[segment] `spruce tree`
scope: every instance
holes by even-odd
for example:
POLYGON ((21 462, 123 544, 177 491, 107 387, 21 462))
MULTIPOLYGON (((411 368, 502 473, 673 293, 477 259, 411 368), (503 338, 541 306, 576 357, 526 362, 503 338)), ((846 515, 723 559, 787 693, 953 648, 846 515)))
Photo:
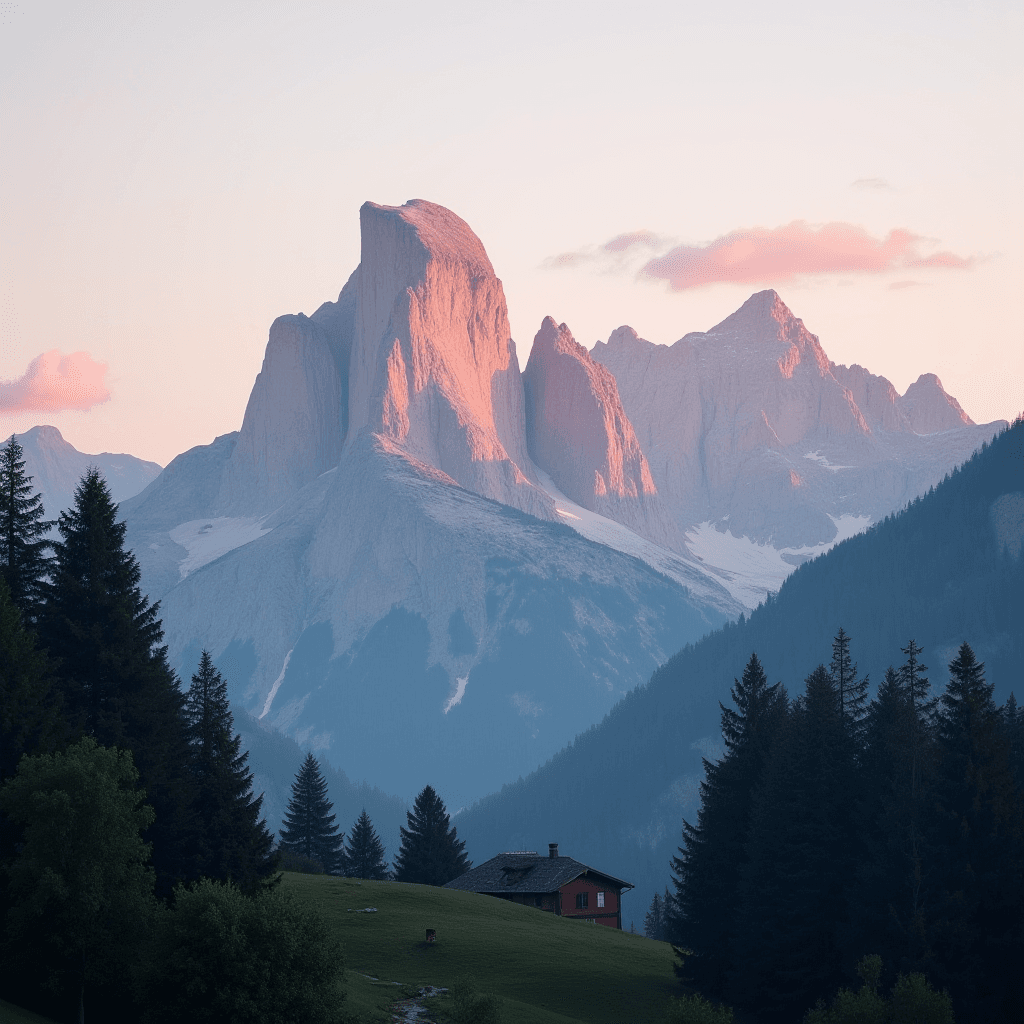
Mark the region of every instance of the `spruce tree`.
POLYGON ((660 941, 664 939, 665 928, 664 907, 660 894, 656 891, 644 919, 644 935, 649 938, 660 941))
POLYGON ((280 848, 284 851, 299 854, 306 858, 320 862, 327 873, 340 873, 344 868, 343 835, 338 833, 331 803, 327 796, 327 786, 316 758, 310 751, 301 765, 292 786, 292 792, 280 834, 280 848))
POLYGON ((75 733, 93 736, 100 744, 130 749, 149 803, 154 807, 157 819, 144 838, 153 842, 158 891, 167 896, 176 881, 187 876, 184 814, 188 796, 188 752, 182 708, 183 699, 175 675, 168 665, 158 610, 139 590, 141 573, 134 555, 124 548, 125 523, 117 521, 117 508, 99 471, 91 467, 76 488, 74 505, 59 517, 51 579, 39 621, 41 639, 57 663, 58 684, 67 717, 75 733))
POLYGON ((843 937, 849 914, 846 886, 854 865, 852 784, 858 769, 833 679, 822 664, 807 678, 805 694, 797 701, 754 806, 748 852, 749 859, 740 888, 742 923, 735 945, 732 997, 743 1005, 756 1008, 765 1020, 790 1020, 836 989, 843 979, 843 937))
POLYGON ((1009 746, 1010 765, 1018 789, 1024 790, 1024 708, 1018 706, 1014 693, 1012 691, 1002 709, 1004 728, 1009 746))
POLYGON ((869 681, 867 676, 857 680, 857 664, 853 663, 850 653, 850 638, 841 626, 832 644, 832 658, 829 671, 834 686, 837 692, 841 710, 852 737, 856 738, 859 734, 867 710, 869 681))
POLYGON ((388 871, 385 859, 385 848, 374 829, 365 807, 350 832, 346 845, 344 858, 346 875, 361 879, 382 880, 387 877, 388 871))
POLYGON ((735 681, 731 692, 735 709, 721 705, 721 726, 726 752, 717 764, 704 759, 705 778, 700 787, 701 802, 696 824, 683 821, 683 845, 671 863, 676 893, 666 922, 669 937, 675 946, 686 951, 680 971, 708 995, 721 999, 727 993, 729 976, 736 966, 733 957, 734 938, 742 925, 738 918, 739 884, 746 865, 754 795, 763 778, 775 742, 786 717, 787 700, 781 684, 771 686, 756 654, 752 654, 740 679, 735 681))
POLYGON ((1024 806, 1010 769, 1008 744, 993 697, 993 685, 985 680, 984 666, 965 642, 949 667, 950 679, 941 697, 936 723, 938 757, 932 841, 938 864, 938 890, 931 924, 937 980, 950 988, 959 1015, 978 1020, 1014 1019, 1024 1011, 1024 1000, 1015 979, 1024 953, 1024 806))
POLYGON ((263 798, 253 796, 252 775, 247 766, 248 752, 241 750, 241 740, 234 730, 225 681, 214 665, 208 652, 204 650, 185 699, 184 713, 190 749, 191 803, 190 827, 193 835, 193 876, 233 882, 246 892, 255 891, 260 881, 273 873, 272 838, 260 814, 263 798))
POLYGON ((44 580, 50 570, 50 561, 46 553, 51 544, 45 537, 55 522, 45 521, 41 495, 31 487, 32 478, 25 473, 24 452, 13 434, 0 452, 0 573, 6 581, 12 599, 22 610, 28 621, 35 621, 43 595, 44 580))
POLYGON ((465 842, 458 840, 455 827, 450 825, 450 820, 443 801, 430 785, 426 785, 417 797, 412 811, 407 812, 408 829, 401 827, 401 846, 394 865, 397 880, 437 886, 441 886, 470 870, 471 864, 465 853, 465 842))

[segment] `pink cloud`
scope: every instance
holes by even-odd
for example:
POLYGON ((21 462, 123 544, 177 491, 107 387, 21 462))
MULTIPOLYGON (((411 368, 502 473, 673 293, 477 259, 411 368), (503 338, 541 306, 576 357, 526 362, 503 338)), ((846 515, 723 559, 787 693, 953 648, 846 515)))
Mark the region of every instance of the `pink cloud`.
POLYGON ((675 291, 696 288, 719 282, 753 283, 782 283, 799 276, 854 272, 878 274, 897 269, 918 268, 967 269, 975 264, 975 259, 946 252, 923 255, 919 249, 923 238, 903 228, 892 229, 883 239, 875 238, 859 226, 837 222, 814 227, 800 220, 778 228, 757 228, 736 230, 703 246, 679 245, 645 264, 641 271, 644 276, 667 280, 675 291))
POLYGON ((602 247, 605 251, 614 252, 624 251, 636 245, 640 245, 650 248, 659 248, 660 238, 652 232, 645 230, 636 231, 623 233, 604 243, 602 247))
POLYGON ((20 378, 0 382, 0 412, 38 411, 55 412, 67 410, 86 411, 110 399, 110 393, 105 381, 108 365, 94 360, 87 352, 76 352, 65 356, 55 349, 36 356, 20 378))

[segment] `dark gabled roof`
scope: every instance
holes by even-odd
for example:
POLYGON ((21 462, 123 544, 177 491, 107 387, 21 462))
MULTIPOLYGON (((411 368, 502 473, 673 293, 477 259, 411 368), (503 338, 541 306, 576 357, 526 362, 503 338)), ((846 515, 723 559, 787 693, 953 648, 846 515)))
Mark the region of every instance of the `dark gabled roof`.
POLYGON ((585 874, 607 881, 610 888, 632 889, 632 884, 592 868, 570 857, 561 856, 553 858, 532 853, 502 853, 446 884, 446 888, 482 893, 532 894, 549 893, 585 874))

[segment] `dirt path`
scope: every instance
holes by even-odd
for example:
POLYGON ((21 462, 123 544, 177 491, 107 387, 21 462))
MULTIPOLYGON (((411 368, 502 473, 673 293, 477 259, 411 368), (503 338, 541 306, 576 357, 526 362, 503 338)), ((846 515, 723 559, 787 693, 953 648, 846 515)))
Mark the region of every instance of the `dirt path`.
POLYGON ((431 985, 420 989, 416 996, 398 1001, 392 1005, 391 1018, 393 1024, 437 1024, 429 1017, 427 1008, 423 1004, 423 1000, 428 997, 437 996, 447 992, 447 988, 436 988, 431 985))

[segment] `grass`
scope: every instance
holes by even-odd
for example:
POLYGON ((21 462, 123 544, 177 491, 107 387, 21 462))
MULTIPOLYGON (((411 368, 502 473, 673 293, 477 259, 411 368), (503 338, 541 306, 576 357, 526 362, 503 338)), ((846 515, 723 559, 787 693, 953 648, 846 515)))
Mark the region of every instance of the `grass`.
POLYGON ((21 1008, 0 998, 0 1023, 5 1024, 54 1024, 50 1019, 21 1008))
POLYGON ((670 945, 598 925, 590 925, 486 896, 419 885, 334 878, 329 876, 286 873, 284 884, 302 898, 318 904, 336 928, 345 945, 349 1013, 367 1022, 388 1020, 389 1003, 426 985, 445 987, 460 978, 470 979, 481 993, 494 993, 503 999, 506 1024, 625 1024, 661 1021, 671 996, 680 993, 673 971, 673 954, 670 945), (426 944, 425 929, 436 929, 436 944, 426 944), (364 907, 377 907, 377 913, 356 913, 364 907))

